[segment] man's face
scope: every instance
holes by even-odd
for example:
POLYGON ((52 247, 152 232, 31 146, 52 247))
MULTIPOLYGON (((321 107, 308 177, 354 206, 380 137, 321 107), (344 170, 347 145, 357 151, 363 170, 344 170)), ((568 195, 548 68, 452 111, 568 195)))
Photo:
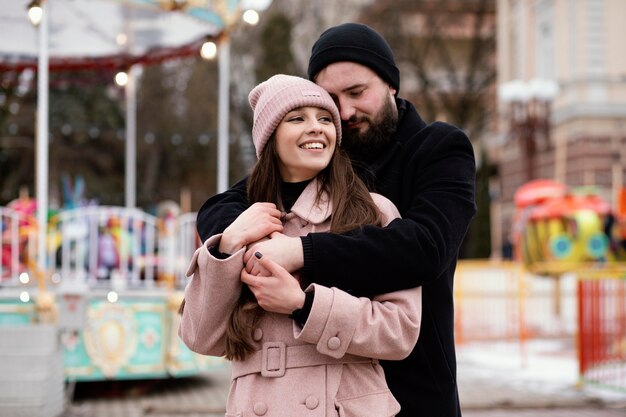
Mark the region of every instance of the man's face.
POLYGON ((318 73, 314 81, 329 92, 339 108, 342 121, 343 134, 342 145, 353 159, 370 162, 377 157, 384 146, 388 143, 396 129, 398 116, 394 97, 396 90, 390 86, 373 71, 367 67, 353 62, 338 62, 329 65, 318 73))

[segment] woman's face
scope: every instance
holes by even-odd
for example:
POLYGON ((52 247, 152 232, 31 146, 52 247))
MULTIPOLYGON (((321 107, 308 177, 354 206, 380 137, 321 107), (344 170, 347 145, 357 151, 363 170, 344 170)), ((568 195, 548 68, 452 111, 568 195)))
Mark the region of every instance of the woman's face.
POLYGON ((329 111, 315 107, 302 107, 291 111, 285 115, 275 131, 276 149, 279 159, 279 167, 282 180, 288 182, 298 182, 308 180, 313 178, 328 165, 334 152, 336 141, 336 129, 329 111))

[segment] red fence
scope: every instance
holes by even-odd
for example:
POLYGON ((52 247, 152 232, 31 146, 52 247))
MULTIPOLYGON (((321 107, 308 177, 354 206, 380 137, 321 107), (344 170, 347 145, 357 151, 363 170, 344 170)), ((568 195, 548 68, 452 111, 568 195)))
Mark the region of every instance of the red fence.
POLYGON ((578 283, 578 306, 579 328, 578 337, 579 359, 579 372, 583 383, 597 384, 622 390, 626 390, 626 279, 624 275, 618 273, 611 276, 598 278, 582 273, 578 283))

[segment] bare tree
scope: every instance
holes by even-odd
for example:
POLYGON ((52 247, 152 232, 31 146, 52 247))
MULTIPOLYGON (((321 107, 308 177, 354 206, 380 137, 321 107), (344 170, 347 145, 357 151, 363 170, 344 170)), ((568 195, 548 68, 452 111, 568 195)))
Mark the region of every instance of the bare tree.
POLYGON ((402 72, 401 95, 415 103, 420 113, 427 121, 444 120, 463 128, 476 140, 487 130, 494 108, 494 86, 496 74, 495 59, 495 43, 496 29, 494 0, 380 0, 362 11, 361 20, 380 31, 390 43, 402 72))
POLYGON ((16 198, 21 187, 29 187, 31 196, 34 192, 33 182, 34 176, 34 125, 28 116, 34 107, 35 99, 31 86, 33 82, 28 83, 24 81, 23 71, 17 70, 4 70, 0 71, 0 205, 3 205, 16 198))

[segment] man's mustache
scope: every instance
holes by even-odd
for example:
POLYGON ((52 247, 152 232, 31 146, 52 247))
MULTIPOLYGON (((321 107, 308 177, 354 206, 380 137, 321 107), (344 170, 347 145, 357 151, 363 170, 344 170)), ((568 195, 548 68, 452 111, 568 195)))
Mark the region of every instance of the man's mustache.
POLYGON ((348 120, 344 121, 342 119, 342 127, 348 128, 350 124, 358 123, 363 122, 368 122, 369 124, 369 118, 365 116, 358 117, 356 116, 351 116, 348 120))

